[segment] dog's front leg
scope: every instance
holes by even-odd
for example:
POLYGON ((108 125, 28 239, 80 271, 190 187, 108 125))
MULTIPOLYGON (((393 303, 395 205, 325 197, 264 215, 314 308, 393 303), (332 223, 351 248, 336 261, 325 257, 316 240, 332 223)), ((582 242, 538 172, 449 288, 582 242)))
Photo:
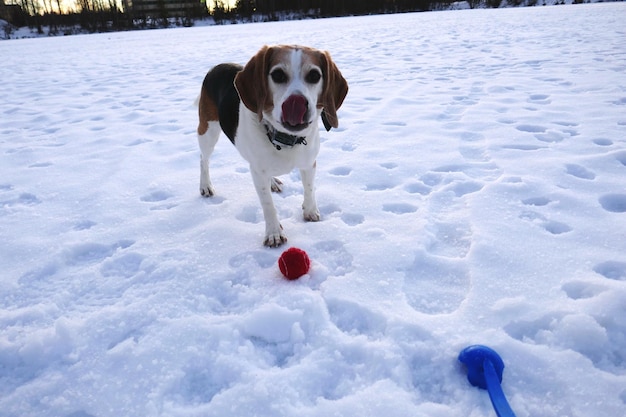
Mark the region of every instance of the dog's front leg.
POLYGON ((262 208, 266 227, 264 245, 270 247, 278 247, 287 241, 287 239, 280 224, 271 194, 272 178, 271 176, 258 172, 251 168, 252 177, 262 208))
POLYGON ((304 200, 302 205, 303 211, 303 216, 306 221, 316 222, 320 220, 320 213, 318 209, 315 196, 314 181, 316 173, 316 162, 314 162, 311 168, 305 169, 301 169, 300 172, 303 185, 304 200))

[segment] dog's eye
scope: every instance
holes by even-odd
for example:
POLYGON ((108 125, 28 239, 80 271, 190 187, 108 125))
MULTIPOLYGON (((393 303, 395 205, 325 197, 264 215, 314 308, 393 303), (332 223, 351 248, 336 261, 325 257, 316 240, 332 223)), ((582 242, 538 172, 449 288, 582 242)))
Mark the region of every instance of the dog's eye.
POLYGON ((270 75, 273 81, 278 84, 286 83, 288 81, 288 77, 286 73, 281 69, 274 69, 276 70, 272 71, 270 75))
POLYGON ((319 82, 321 78, 321 75, 319 71, 315 69, 311 69, 306 75, 305 78, 306 82, 311 84, 315 84, 319 82))

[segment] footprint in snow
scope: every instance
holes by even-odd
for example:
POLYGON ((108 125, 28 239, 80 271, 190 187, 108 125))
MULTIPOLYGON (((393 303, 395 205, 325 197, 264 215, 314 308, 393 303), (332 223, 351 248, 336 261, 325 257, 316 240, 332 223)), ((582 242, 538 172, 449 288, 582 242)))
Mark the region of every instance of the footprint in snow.
POLYGON ((380 166, 386 169, 393 169, 398 167, 398 164, 393 162, 388 162, 384 163, 381 163, 380 166))
POLYGON ((529 133, 542 133, 546 132, 547 129, 545 127, 536 125, 522 124, 523 125, 519 125, 515 128, 519 131, 529 133))
POLYGON ((501 171, 491 159, 483 135, 467 132, 463 132, 460 137, 459 151, 464 158, 463 162, 438 167, 420 178, 422 183, 414 183, 404 186, 417 193, 425 195, 427 219, 427 223, 424 229, 425 235, 429 238, 422 249, 417 252, 412 265, 405 270, 404 289, 407 303, 417 311, 427 314, 446 314, 455 311, 465 299, 471 286, 471 279, 467 258, 470 252, 473 240, 473 233, 467 209, 468 196, 483 189, 487 183, 497 180, 501 175, 501 171), (472 178, 471 180, 461 179, 461 175, 472 178))
MULTIPOLYGON (((446 314, 455 311, 465 299, 471 284, 469 269, 466 258, 472 245, 472 231, 469 223, 461 219, 456 215, 446 214, 446 209, 431 209, 441 218, 433 220, 424 228, 431 240, 425 244, 424 249, 417 252, 412 265, 405 270, 404 285, 404 291, 408 305, 417 311, 427 314, 446 314)), ((455 206, 455 210, 460 210, 460 206, 455 206)))
POLYGON ((415 310, 426 314, 446 314, 455 311, 465 299, 470 287, 470 279, 468 266, 464 259, 432 255, 420 250, 416 255, 412 265, 405 271, 404 286, 404 291, 407 303, 415 310))
POLYGON ((549 131, 544 133, 539 133, 534 135, 536 139, 542 142, 553 143, 562 142, 566 138, 561 133, 553 131, 549 131))
POLYGON ((73 229, 78 231, 83 230, 87 230, 96 225, 97 225, 97 223, 90 220, 82 220, 75 223, 73 229))
POLYGON ((363 335, 371 339, 379 339, 384 335, 387 325, 387 321, 385 317, 351 301, 335 299, 328 299, 326 301, 331 321, 343 332, 351 336, 356 336, 363 335))
POLYGON ((88 242, 75 245, 65 250, 63 255, 66 265, 76 265, 96 263, 100 262, 112 256, 117 251, 120 249, 125 249, 133 245, 136 242, 132 240, 121 240, 113 244, 104 244, 92 242, 88 242))
POLYGON ((569 121, 555 121, 554 124, 559 126, 563 129, 561 129, 562 134, 567 135, 571 137, 575 137, 580 135, 580 132, 576 129, 575 128, 579 126, 579 124, 575 122, 569 121))
POLYGON ((615 105, 626 105, 626 97, 622 97, 624 98, 621 98, 612 102, 615 105))
POLYGON ((393 181, 389 179, 381 179, 381 180, 377 182, 373 182, 366 185, 365 188, 366 191, 382 191, 391 189, 397 186, 398 184, 393 181))
POLYGON ((110 244, 105 244, 94 242, 87 242, 71 246, 66 248, 59 254, 55 255, 53 259, 45 264, 25 273, 19 280, 20 284, 31 283, 37 281, 44 281, 51 277, 64 267, 82 267, 102 263, 105 269, 106 261, 113 257, 117 252, 131 247, 136 241, 127 239, 110 244))
POLYGON ((353 256, 345 247, 343 242, 336 240, 320 241, 308 250, 310 258, 315 260, 322 268, 327 269, 328 275, 337 276, 342 276, 352 271, 353 269, 353 256))
POLYGON ((607 261, 598 264, 592 269, 597 273, 609 279, 622 281, 626 281, 626 262, 614 261, 607 261))
POLYGON ((560 122, 558 121, 553 123, 559 127, 556 129, 549 129, 543 126, 527 124, 521 124, 515 127, 518 131, 526 133, 532 133, 537 140, 548 143, 555 143, 562 142, 567 137, 574 137, 580 134, 574 127, 579 126, 575 123, 569 122, 560 122))
POLYGON ((0 201, 0 207, 9 207, 28 206, 32 206, 40 204, 41 200, 35 195, 30 193, 21 193, 16 197, 7 199, 7 200, 0 201))
MULTIPOLYGON (((578 309, 572 312, 550 312, 541 317, 531 320, 516 320, 506 325, 504 329, 508 335, 523 343, 548 346, 575 351, 587 358, 598 368, 616 375, 622 375, 626 369, 626 359, 621 348, 623 337, 621 318, 623 311, 622 299, 616 298, 596 299, 609 288, 596 278, 587 280, 576 280, 564 283, 561 288, 568 298, 575 302, 583 300, 586 306, 593 302, 601 304, 602 308, 578 309)), ((597 263, 592 270, 608 280, 626 281, 626 262, 613 260, 597 263)))
MULTIPOLYGON (((626 368, 626 359, 620 346, 623 339, 622 321, 623 305, 621 298, 611 298, 592 300, 607 291, 608 287, 596 279, 592 281, 573 281, 563 284, 562 289, 569 298, 575 301, 582 300, 599 303, 603 308, 590 311, 602 311, 602 313, 592 313, 588 315, 574 314, 564 317, 557 323, 550 323, 546 328, 556 328, 554 337, 548 338, 547 342, 554 343, 558 340, 564 340, 564 343, 573 342, 573 346, 565 346, 577 351, 588 357, 597 368, 622 376, 626 368), (566 330, 565 334, 558 334, 562 327, 566 330)), ((607 280, 626 281, 626 262, 612 260, 598 263, 593 267, 593 271, 607 280)))
POLYGON ((433 236, 432 242, 427 247, 428 252, 433 255, 459 259, 465 258, 469 252, 472 242, 472 231, 468 223, 460 221, 450 221, 448 222, 437 222, 426 228, 433 236))
POLYGON ((596 177, 595 173, 591 171, 580 165, 574 164, 565 164, 567 174, 568 174, 581 179, 592 180, 596 177))
POLYGON ((240 213, 235 216, 237 220, 248 223, 257 224, 263 221, 263 215, 260 207, 256 206, 249 205, 244 207, 240 212, 240 213))
MULTIPOLYGON (((593 139, 593 143, 599 146, 609 146, 613 145, 613 140, 603 138, 593 139)), ((625 163, 624 165, 626 165, 625 163)))
POLYGON ((599 201, 602 207, 607 211, 615 213, 622 213, 626 212, 626 194, 607 194, 600 197, 599 201))
POLYGON ((531 197, 533 198, 529 198, 522 200, 522 203, 526 205, 539 206, 545 206, 549 204, 552 200, 546 197, 531 197))
MULTIPOLYGON (((229 277, 230 283, 248 287, 251 283, 251 279, 255 274, 254 270, 271 268, 276 265, 279 254, 267 251, 246 251, 232 256, 229 260, 229 266, 233 269, 233 273, 229 277)), ((223 298, 219 301, 225 306, 232 304, 235 295, 229 294, 229 290, 227 290, 218 298, 223 298)))
POLYGON ((271 267, 275 264, 277 260, 277 256, 273 252, 271 253, 263 251, 248 251, 236 255, 230 258, 229 265, 234 268, 238 268, 247 264, 251 262, 257 266, 266 269, 271 267))
POLYGON ((411 182, 413 183, 409 183, 404 186, 405 191, 411 194, 414 194, 427 195, 431 192, 432 188, 423 183, 419 182, 411 182))
POLYGON ((168 210, 173 208, 177 206, 177 204, 170 202, 165 202, 174 196, 173 194, 167 191, 161 190, 157 190, 144 195, 139 199, 143 202, 154 203, 161 203, 151 207, 150 210, 168 210))
POLYGON ((420 179, 426 186, 433 187, 440 184, 443 180, 443 175, 435 172, 428 172, 420 177, 420 179))
MULTIPOLYGON (((542 345, 575 351, 590 360, 596 368, 619 375, 623 374, 626 367, 626 362, 619 344, 611 343, 611 340, 619 340, 623 335, 623 330, 619 322, 612 318, 606 319, 606 314, 585 313, 576 311, 571 313, 561 312, 550 312, 541 317, 531 320, 520 320, 514 321, 504 326, 505 332, 515 339, 525 344, 542 345)), ((575 282, 564 287, 566 294, 575 300, 589 298, 602 291, 600 287, 594 287, 575 282)), ((603 310, 617 312, 622 310, 619 301, 604 303, 603 310)))
POLYGON ((527 101, 530 103, 537 104, 550 104, 551 102, 550 95, 544 94, 531 94, 528 99, 527 101))
POLYGON ((328 204, 319 207, 321 213, 324 218, 328 218, 334 215, 339 217, 346 225, 351 226, 356 226, 364 222, 365 216, 361 214, 357 213, 344 213, 339 205, 333 204, 328 204))
POLYGON ((37 163, 29 165, 29 168, 43 168, 48 167, 53 165, 53 163, 49 162, 39 162, 41 163, 37 163))
POLYGON ((361 224, 364 222, 365 218, 362 214, 354 213, 342 213, 341 215, 341 219, 346 225, 351 226, 356 226, 361 224))
POLYGON ((334 168, 329 171, 330 174, 336 176, 348 176, 352 172, 352 168, 350 167, 344 166, 340 166, 334 168))
POLYGON ((506 125, 512 125, 517 123, 517 120, 509 118, 501 118, 497 120, 498 123, 506 125))
POLYGON ((320 206, 319 205, 319 210, 322 216, 325 218, 335 213, 340 213, 341 209, 339 205, 332 203, 324 205, 320 206))
POLYGON ((404 214, 416 212, 418 209, 418 207, 412 204, 406 203, 387 203, 382 205, 383 211, 388 212, 399 215, 404 214))
POLYGON ((164 201, 172 197, 173 197, 173 195, 167 191, 163 191, 159 190, 160 191, 154 191, 147 194, 146 194, 140 198, 141 201, 146 202, 159 202, 164 201))
POLYGON ((465 181, 457 183, 450 186, 448 189, 453 192, 458 197, 462 197, 462 196, 480 191, 484 186, 481 182, 473 181, 465 181))
POLYGON ((180 403, 184 406, 189 407, 197 407, 202 404, 209 404, 217 394, 227 389, 236 381, 240 378, 241 370, 237 366, 227 370, 225 365, 210 355, 206 358, 202 358, 194 362, 189 364, 180 371, 172 381, 168 390, 164 392, 164 397, 174 404, 180 403))
POLYGON ((548 232, 554 235, 558 235, 572 231, 572 228, 568 225, 564 223, 556 221, 547 221, 541 226, 548 232))
MULTIPOLYGON (((518 218, 528 221, 533 224, 535 224, 542 228, 549 233, 554 235, 558 235, 569 232, 573 230, 570 226, 565 223, 560 222, 552 220, 550 220, 541 214, 535 211, 529 210, 530 211, 525 211, 520 214, 518 218)), ((524 204, 534 205, 538 205, 537 202, 541 203, 545 201, 540 199, 531 199, 523 201, 531 201, 524 204), (534 202, 536 204, 531 204, 534 202)))
POLYGON ((574 281, 563 284, 562 289, 566 294, 566 295, 573 300, 589 299, 594 297, 605 291, 607 288, 603 286, 582 281, 574 281))
POLYGON ((356 150, 357 149, 357 145, 352 143, 346 142, 341 146, 341 150, 347 152, 352 152, 356 150))
POLYGON ((100 269, 102 276, 107 277, 116 277, 129 278, 137 274, 141 269, 141 265, 146 256, 136 253, 126 253, 117 257, 105 260, 100 269))

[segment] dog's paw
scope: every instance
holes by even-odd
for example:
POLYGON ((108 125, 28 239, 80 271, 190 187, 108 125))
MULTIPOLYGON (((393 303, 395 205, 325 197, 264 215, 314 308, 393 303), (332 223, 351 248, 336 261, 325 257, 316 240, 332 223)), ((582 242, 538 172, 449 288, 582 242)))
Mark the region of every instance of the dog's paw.
POLYGON ((287 242, 287 238, 283 231, 283 227, 279 224, 279 228, 272 230, 266 230, 266 236, 264 242, 264 246, 275 248, 278 247, 287 242))
POLYGON ((281 232, 282 233, 272 234, 267 236, 264 241, 264 246, 270 247, 272 248, 276 248, 287 242, 287 237, 281 232))
POLYGON ((274 177, 272 177, 271 182, 271 191, 277 193, 278 193, 282 192, 283 188, 283 183, 278 178, 274 177))
POLYGON ((215 195, 215 191, 211 184, 202 186, 201 184, 200 189, 200 194, 204 197, 211 197, 215 195))
POLYGON ((316 204, 313 204, 312 207, 308 208, 307 209, 306 204, 303 204, 303 217, 305 221, 313 222, 317 222, 321 220, 321 216, 316 204))
POLYGON ((321 217, 319 211, 308 212, 304 211, 303 216, 305 221, 313 222, 317 222, 321 220, 321 217))

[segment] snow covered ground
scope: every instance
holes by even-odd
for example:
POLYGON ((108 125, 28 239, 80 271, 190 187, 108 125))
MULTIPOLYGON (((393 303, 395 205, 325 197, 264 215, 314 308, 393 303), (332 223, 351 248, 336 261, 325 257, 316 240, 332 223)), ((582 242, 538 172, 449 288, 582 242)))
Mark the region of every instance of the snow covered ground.
POLYGON ((479 343, 494 347, 505 360, 503 388, 518 417, 626 415, 626 7, 624 3, 430 13, 149 31, 0 42, 2 93, 0 110, 0 415, 81 417, 136 416, 382 416, 474 417, 495 415, 486 393, 470 386, 456 357, 464 346, 479 343), (317 185, 322 222, 306 224, 301 218, 301 187, 297 173, 284 177, 285 191, 274 198, 291 245, 307 250, 312 260, 311 273, 292 283, 282 279, 276 264, 281 249, 264 249, 262 216, 246 164, 226 139, 219 141, 211 163, 216 198, 200 198, 195 99, 205 72, 220 61, 245 62, 264 43, 299 43, 329 50, 351 86, 340 116, 340 129, 322 133, 317 185))

